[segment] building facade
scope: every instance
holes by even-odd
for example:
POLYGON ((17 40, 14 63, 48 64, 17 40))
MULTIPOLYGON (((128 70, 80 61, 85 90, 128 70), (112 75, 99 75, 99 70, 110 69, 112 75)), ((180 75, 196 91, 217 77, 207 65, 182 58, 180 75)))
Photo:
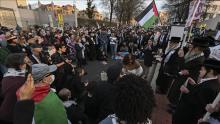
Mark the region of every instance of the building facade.
POLYGON ((65 15, 69 15, 73 14, 76 9, 76 7, 72 5, 69 4, 67 5, 62 6, 56 5, 52 2, 53 3, 47 4, 43 5, 45 4, 38 4, 40 5, 40 9, 44 11, 53 11, 55 13, 65 15))
MULTIPOLYGON (((96 10, 95 9, 93 19, 98 20, 103 20, 104 19, 103 15, 96 10)), ((78 16, 79 18, 83 18, 88 19, 88 17, 86 11, 87 10, 82 10, 78 12, 78 16)))
POLYGON ((27 9, 28 7, 27 0, 16 0, 17 2, 18 9, 19 8, 23 8, 27 9))
POLYGON ((2 14, 0 15, 1 17, 0 23, 1 21, 3 24, 7 24, 4 26, 8 26, 6 25, 13 27, 16 27, 16 24, 20 25, 18 26, 22 26, 21 16, 19 12, 18 3, 17 5, 17 0, 0 0, 0 7, 6 11, 11 10, 10 13, 12 13, 11 11, 15 12, 14 13, 14 15, 12 14, 6 15, 9 16, 9 15, 11 16, 6 18, 15 18, 16 22, 15 26, 14 24, 13 26, 11 24, 13 23, 9 24, 7 23, 9 22, 3 23, 4 20, 1 19, 5 18, 5 14, 2 14))
POLYGON ((0 7, 0 24, 4 26, 13 27, 15 27, 17 23, 16 21, 15 14, 13 10, 13 9, 6 8, 0 7))

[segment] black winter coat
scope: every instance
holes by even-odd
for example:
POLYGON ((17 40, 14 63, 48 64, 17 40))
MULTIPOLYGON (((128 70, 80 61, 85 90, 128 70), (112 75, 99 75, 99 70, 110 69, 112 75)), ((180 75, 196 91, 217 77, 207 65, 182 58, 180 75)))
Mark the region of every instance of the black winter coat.
MULTIPOLYGON (((203 117, 203 116, 206 112, 205 108, 207 104, 212 103, 220 90, 220 85, 218 81, 218 79, 212 79, 199 84, 191 88, 189 94, 184 94, 180 102, 174 115, 173 116, 173 124, 197 124, 198 120, 203 117)), ((213 113, 212 116, 216 116, 220 114, 218 113, 213 113)))

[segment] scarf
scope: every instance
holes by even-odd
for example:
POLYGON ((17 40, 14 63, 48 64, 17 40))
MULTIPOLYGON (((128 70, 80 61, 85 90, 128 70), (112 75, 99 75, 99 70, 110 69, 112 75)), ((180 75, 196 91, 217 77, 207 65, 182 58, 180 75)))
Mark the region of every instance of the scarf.
POLYGON ((25 70, 17 70, 13 68, 8 68, 8 70, 4 75, 4 77, 15 76, 25 77, 25 70))
POLYGON ((50 85, 47 85, 43 86, 35 87, 35 90, 32 96, 32 98, 36 104, 37 103, 39 102, 46 96, 47 96, 50 91, 50 85))
POLYGON ((167 53, 165 53, 166 55, 165 59, 164 57, 164 62, 163 66, 165 66, 165 65, 169 60, 171 57, 179 47, 180 46, 175 46, 177 47, 172 47, 168 49, 167 53))
POLYGON ((203 52, 199 53, 192 53, 191 55, 191 52, 188 52, 184 57, 185 63, 186 63, 193 60, 202 56, 204 56, 204 53, 203 52))

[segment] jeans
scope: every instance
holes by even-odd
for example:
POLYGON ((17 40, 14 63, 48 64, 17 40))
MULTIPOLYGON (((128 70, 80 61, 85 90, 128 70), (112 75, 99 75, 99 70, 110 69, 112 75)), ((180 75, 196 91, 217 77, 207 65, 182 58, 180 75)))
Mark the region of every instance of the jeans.
POLYGON ((107 55, 108 44, 106 42, 105 44, 101 44, 101 48, 105 53, 107 55))
POLYGON ((117 51, 116 44, 112 44, 110 45, 111 49, 111 54, 113 59, 115 59, 116 53, 117 51))

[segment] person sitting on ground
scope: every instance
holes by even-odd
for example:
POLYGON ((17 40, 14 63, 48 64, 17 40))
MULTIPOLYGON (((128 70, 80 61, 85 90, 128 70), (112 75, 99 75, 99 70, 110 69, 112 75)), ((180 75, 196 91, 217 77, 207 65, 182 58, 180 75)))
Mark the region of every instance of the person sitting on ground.
POLYGON ((55 79, 55 76, 51 74, 52 72, 56 71, 57 67, 54 65, 49 66, 45 64, 35 64, 33 65, 32 66, 32 73, 34 81, 35 86, 35 90, 33 94, 32 99, 34 100, 35 104, 34 120, 35 124, 66 124, 69 122, 68 121, 66 113, 64 106, 62 102, 54 92, 50 89, 50 85, 52 84, 55 79))
POLYGON ((67 88, 63 88, 63 90, 62 88, 58 94, 61 99, 62 100, 66 110, 68 118, 72 124, 85 124, 89 123, 87 121, 87 117, 83 112, 83 110, 75 101, 71 100, 70 101, 71 95, 70 89, 69 91, 67 88))
POLYGON ((155 102, 154 95, 152 88, 149 86, 145 80, 141 78, 131 74, 124 76, 117 81, 116 86, 115 96, 116 96, 114 107, 114 110, 115 114, 111 115, 110 115, 105 119, 98 124, 152 124, 151 119, 150 121, 152 111, 155 106, 155 102))
POLYGON ((122 73, 127 74, 133 74, 139 76, 141 76, 143 73, 143 69, 139 62, 135 59, 135 56, 131 54, 128 54, 124 57, 123 62, 123 66, 122 73))

